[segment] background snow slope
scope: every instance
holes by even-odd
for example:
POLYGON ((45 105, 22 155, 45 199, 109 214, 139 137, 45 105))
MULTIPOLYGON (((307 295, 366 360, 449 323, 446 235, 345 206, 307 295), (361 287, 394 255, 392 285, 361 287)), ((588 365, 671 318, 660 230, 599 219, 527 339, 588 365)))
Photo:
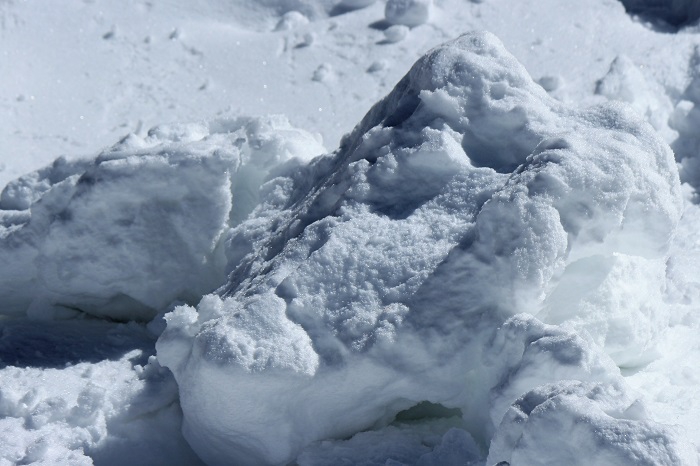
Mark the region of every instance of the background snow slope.
MULTIPOLYGON (((593 90, 618 55, 628 56, 647 80, 662 87, 655 99, 677 101, 689 83, 695 42, 691 27, 676 34, 664 34, 631 19, 617 0, 572 3, 550 0, 468 2, 461 0, 436 1, 429 23, 411 30, 404 40, 394 43, 385 37, 384 4, 381 0, 358 10, 323 8, 327 2, 297 1, 256 2, 242 1, 153 2, 145 0, 129 0, 116 7, 109 1, 58 0, 48 3, 3 0, 0 4, 0 73, 2 77, 0 127, 3 183, 62 155, 89 154, 130 132, 143 133, 156 124, 208 119, 218 115, 284 113, 294 125, 322 134, 329 149, 362 117, 371 104, 387 93, 417 58, 433 46, 469 30, 484 29, 495 33, 535 79, 545 78, 553 92, 567 100, 595 100, 593 90), (293 15, 280 19, 280 14, 306 4, 310 19, 293 15)), ((654 96, 636 95, 643 100, 654 96)))
MULTIPOLYGON (((325 146, 331 150, 376 101, 388 93, 419 56, 435 45, 474 29, 486 29, 496 34, 536 81, 556 99, 581 106, 611 99, 624 101, 648 121, 673 148, 680 166, 686 202, 665 266, 629 277, 630 263, 613 266, 623 282, 664 282, 657 290, 624 289, 619 280, 603 283, 618 301, 582 291, 578 297, 580 309, 617 309, 665 306, 666 326, 649 328, 656 343, 641 359, 617 359, 626 383, 640 390, 652 420, 680 425, 696 446, 700 444, 700 390, 696 370, 700 357, 697 339, 700 296, 697 276, 699 212, 692 202, 700 178, 698 126, 700 122, 700 64, 698 27, 691 21, 680 28, 665 23, 652 2, 624 2, 629 10, 643 13, 642 20, 631 17, 617 0, 570 2, 558 0, 434 0, 425 23, 410 29, 386 22, 385 2, 287 0, 162 2, 54 1, 0 0, 0 186, 65 154, 71 160, 80 155, 94 154, 131 132, 143 140, 152 125, 274 113, 286 114, 293 125, 323 136, 325 146)), ((0 403, 2 456, 5 462, 75 463, 91 459, 100 464, 121 463, 126 452, 133 452, 134 464, 192 464, 194 455, 178 433, 179 411, 172 378, 147 357, 154 353, 154 336, 137 324, 94 323, 80 320, 48 325, 3 319, 2 326, 0 403)), ((386 452, 364 460, 382 465, 392 455, 408 463, 429 452, 420 449, 400 457, 419 443, 429 445, 435 465, 455 451, 475 461, 473 444, 446 420, 414 429, 398 424, 381 433, 367 432, 354 437, 345 451, 342 442, 318 445, 298 458, 299 464, 324 464, 386 441, 386 452)), ((532 394, 534 407, 559 399, 573 415, 582 407, 568 402, 572 395, 596 400, 591 387, 574 387, 555 396, 546 391, 532 394)), ((601 317, 566 323, 568 331, 577 331, 596 344, 602 345, 601 317)), ((34 272, 4 264, 1 276, 34 279, 34 272)), ((10 294, 4 297, 6 309, 36 297, 29 286, 29 298, 10 294)), ((548 421, 522 405, 518 416, 528 416, 528 426, 548 421)), ((691 16, 695 2, 670 2, 682 15, 691 16)), ((10 229, 27 219, 21 212, 4 214, 10 229)), ((34 316, 48 317, 50 301, 37 300, 34 316)), ((602 396, 611 407, 629 404, 623 397, 602 396)), ((519 454, 526 465, 533 461, 526 448, 519 454)), ((149 327, 157 335, 163 328, 158 319, 149 327)), ((547 309, 549 322, 557 322, 557 313, 547 309)), ((32 265, 29 252, 21 267, 32 265)), ((548 309, 558 307, 555 293, 548 309)))

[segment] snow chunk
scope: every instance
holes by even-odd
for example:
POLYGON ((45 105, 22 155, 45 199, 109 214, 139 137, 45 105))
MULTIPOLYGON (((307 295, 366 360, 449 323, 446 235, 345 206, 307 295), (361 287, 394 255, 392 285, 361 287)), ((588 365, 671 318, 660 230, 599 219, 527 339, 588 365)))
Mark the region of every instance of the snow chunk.
POLYGON ((642 116, 648 120, 657 131, 661 132, 667 141, 675 140, 675 135, 669 127, 668 122, 672 109, 672 105, 663 88, 656 82, 646 78, 638 66, 623 54, 614 59, 607 74, 596 83, 596 93, 604 96, 612 100, 622 101, 627 103, 642 116))
POLYGON ((401 24, 396 24, 391 26, 384 30, 385 40, 391 43, 395 43, 405 39, 409 32, 409 28, 401 24))
POLYGON ((76 309, 90 314, 118 319, 149 319, 174 300, 196 301, 223 281, 226 260, 220 244, 230 226, 241 222, 258 202, 258 188, 273 168, 294 157, 308 158, 324 150, 314 137, 290 126, 284 118, 222 120, 203 124, 166 126, 153 129, 145 139, 131 135, 93 160, 72 162, 59 159, 51 166, 9 184, 0 197, 0 255, 5 266, 0 273, 0 289, 7 300, 1 311, 7 315, 28 312, 42 317, 53 307, 76 309))
POLYGON ((635 367, 647 363, 656 356, 655 345, 662 333, 668 326, 670 317, 663 299, 666 270, 665 260, 648 260, 635 256, 616 254, 608 257, 597 256, 581 260, 571 264, 548 296, 540 317, 552 323, 562 323, 580 332, 584 331, 611 355, 620 367, 635 367))
MULTIPOLYGON (((261 202, 249 218, 233 229, 225 247, 230 272, 227 284, 193 308, 176 309, 157 345, 159 361, 172 370, 180 387, 185 436, 198 454, 208 463, 287 464, 314 442, 350 437, 362 431, 387 426, 399 412, 426 401, 461 411, 473 439, 487 446, 512 402, 539 385, 567 380, 625 385, 607 353, 627 355, 653 345, 654 333, 631 326, 637 337, 625 342, 627 327, 613 321, 637 318, 635 305, 622 306, 606 320, 605 309, 576 326, 577 311, 589 304, 614 307, 617 288, 605 284, 626 277, 645 277, 641 286, 661 287, 655 266, 665 260, 682 208, 678 174, 671 150, 639 116, 617 103, 579 111, 551 98, 490 33, 470 33, 437 48, 421 58, 387 97, 374 106, 334 154, 315 159, 308 166, 288 167, 262 187, 261 202), (559 284, 568 289, 581 280, 578 267, 589 262, 600 285, 594 296, 581 295, 574 308, 551 295, 559 284), (594 324, 608 330, 602 341, 588 341, 572 331, 594 324), (556 319, 561 328, 543 324, 530 316, 545 310, 542 317, 556 319), (619 268, 604 266, 622 257, 619 268)), ((651 323, 664 320, 641 308, 651 323)))
POLYGON ((309 22, 308 18, 301 13, 297 11, 289 11, 283 15, 275 27, 275 31, 286 31, 296 29, 304 26, 308 24, 309 22))
POLYGON ((385 17, 388 22, 395 25, 404 25, 410 27, 418 26, 427 22, 430 17, 433 4, 433 0, 388 0, 385 9, 385 17))
POLYGON ((500 461, 506 461, 510 464, 544 465, 563 464, 576 466, 595 465, 623 466, 630 465, 683 465, 697 464, 697 454, 692 445, 685 441, 676 429, 647 421, 639 401, 631 398, 620 386, 609 384, 597 384, 567 381, 543 386, 524 394, 507 413, 492 443, 487 464, 496 464, 500 461))

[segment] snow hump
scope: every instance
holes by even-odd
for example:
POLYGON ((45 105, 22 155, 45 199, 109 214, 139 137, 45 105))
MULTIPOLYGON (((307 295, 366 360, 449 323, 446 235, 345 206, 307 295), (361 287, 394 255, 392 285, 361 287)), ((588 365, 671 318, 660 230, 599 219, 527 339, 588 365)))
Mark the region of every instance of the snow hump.
MULTIPOLYGON (((327 443, 392 424, 398 413, 429 402, 459 415, 455 422, 439 424, 467 455, 485 455, 493 438, 499 439, 491 456, 495 461, 534 457, 517 438, 529 435, 531 426, 557 419, 569 428, 546 430, 545 451, 554 441, 569 464, 581 464, 588 457, 567 436, 578 432, 587 443, 608 441, 616 446, 601 456, 608 465, 630 465, 629 458, 648 458, 649 449, 659 449, 663 464, 690 464, 684 442, 673 431, 652 422, 628 390, 615 365, 633 364, 654 346, 656 325, 668 318, 662 307, 620 303, 615 284, 631 282, 659 300, 664 260, 681 212, 680 184, 672 152, 646 123, 620 103, 580 110, 551 99, 491 33, 468 33, 431 51, 419 60, 388 96, 374 106, 335 153, 277 171, 277 177, 262 185, 259 206, 225 236, 228 283, 194 307, 182 305, 166 315, 167 327, 157 344, 158 360, 173 371, 179 386, 184 418, 184 435, 207 464, 285 464, 296 459, 312 465, 327 443), (595 341, 578 336, 594 325, 601 338, 595 341), (541 414, 538 407, 559 404, 563 410, 541 414), (585 294, 578 288, 582 279, 587 280, 585 294)), ((363 446, 374 437, 367 433, 352 439, 363 446)))
POLYGON ((285 118, 243 118, 205 123, 156 127, 144 138, 132 134, 94 159, 71 162, 60 158, 50 166, 9 183, 0 196, 0 260, 4 265, 0 272, 0 291, 5 298, 0 314, 44 316, 51 310, 60 315, 77 311, 118 320, 149 320, 174 301, 197 302, 203 294, 214 290, 225 278, 225 259, 222 246, 225 233, 249 214, 257 203, 259 186, 274 167, 293 158, 309 158, 324 150, 310 134, 291 127, 285 118))

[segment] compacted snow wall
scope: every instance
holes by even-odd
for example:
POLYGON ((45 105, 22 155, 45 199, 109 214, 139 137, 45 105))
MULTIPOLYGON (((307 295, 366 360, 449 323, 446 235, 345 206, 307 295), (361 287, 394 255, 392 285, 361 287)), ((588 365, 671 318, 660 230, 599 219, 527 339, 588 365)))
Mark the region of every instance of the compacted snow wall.
POLYGON ((278 176, 262 186, 258 208, 225 236, 228 283, 194 307, 181 305, 165 316, 167 327, 157 344, 158 360, 172 370, 179 385, 186 439, 209 464, 323 464, 329 449, 343 446, 336 439, 352 437, 348 454, 359 463, 374 440, 380 445, 383 434, 404 439, 428 429, 443 439, 416 464, 443 464, 455 451, 464 463, 509 461, 513 464, 696 464, 695 453, 678 432, 648 419, 642 403, 627 388, 617 366, 643 364, 668 316, 661 302, 668 246, 681 214, 680 184, 672 152, 650 127, 624 106, 608 105, 582 110, 552 100, 492 34, 471 32, 423 56, 385 99, 375 105, 335 153, 277 171, 278 176), (423 418, 450 413, 459 417, 413 428, 387 425, 422 406, 433 406, 423 418))

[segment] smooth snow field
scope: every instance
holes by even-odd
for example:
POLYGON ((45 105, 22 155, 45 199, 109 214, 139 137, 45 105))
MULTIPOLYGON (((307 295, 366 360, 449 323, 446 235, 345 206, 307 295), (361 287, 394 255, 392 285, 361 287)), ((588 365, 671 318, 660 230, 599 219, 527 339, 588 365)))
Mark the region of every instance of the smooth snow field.
POLYGON ((0 465, 551 466, 691 466, 700 462, 700 13, 699 0, 123 0, 0 0, 0 465))

